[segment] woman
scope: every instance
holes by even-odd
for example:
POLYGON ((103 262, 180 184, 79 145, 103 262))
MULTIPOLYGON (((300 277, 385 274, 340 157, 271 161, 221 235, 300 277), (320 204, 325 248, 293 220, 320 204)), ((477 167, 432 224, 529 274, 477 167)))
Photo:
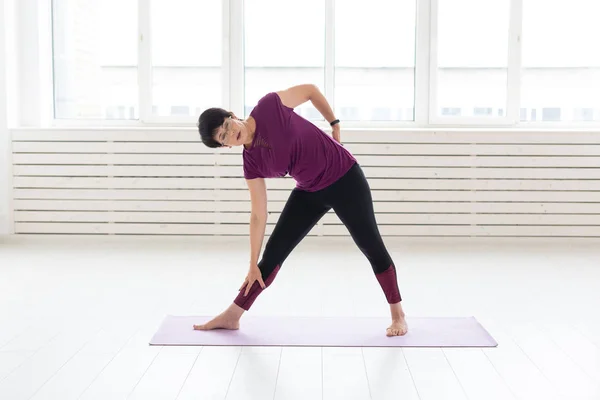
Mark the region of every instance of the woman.
POLYGON ((392 322, 386 332, 387 336, 404 335, 408 329, 402 308, 395 267, 378 231, 369 185, 355 158, 340 143, 340 125, 326 99, 315 85, 299 85, 277 92, 272 92, 261 98, 246 120, 239 120, 231 113, 219 108, 208 109, 200 115, 198 126, 202 142, 211 148, 243 146, 243 169, 251 199, 250 237, 251 253, 249 270, 236 298, 229 308, 206 324, 193 326, 197 330, 224 329, 239 329, 239 321, 243 313, 249 309, 259 294, 272 283, 286 258, 328 210, 333 209, 349 231, 353 239, 370 263, 390 307, 392 322), (284 177, 289 173, 297 182, 266 245, 259 263, 259 252, 262 247, 267 217, 267 197, 264 178, 284 177), (309 100, 333 127, 333 138, 292 110, 309 100))

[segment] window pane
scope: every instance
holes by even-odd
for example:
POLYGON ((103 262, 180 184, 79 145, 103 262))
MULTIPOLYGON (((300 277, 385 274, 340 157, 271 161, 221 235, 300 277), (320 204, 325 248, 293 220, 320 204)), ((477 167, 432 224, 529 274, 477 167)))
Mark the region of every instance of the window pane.
MULTIPOLYGON (((245 2, 245 105, 246 116, 260 98, 270 91, 276 91, 295 85, 309 83, 315 84, 324 92, 325 13, 324 0, 307 0, 291 2, 278 0, 252 0, 245 2)), ((299 114, 311 119, 322 119, 320 113, 306 110, 314 107, 308 102, 295 109, 299 114)))
POLYGON ((397 120, 414 120, 414 113, 399 113, 395 110, 414 108, 415 52, 416 0, 372 0, 368 2, 361 0, 345 0, 336 2, 335 15, 335 112, 346 119, 382 121, 397 120))
POLYGON ((62 119, 97 118, 116 119, 138 119, 137 46, 138 19, 137 10, 137 0, 53 0, 53 58, 54 80, 54 102, 55 118, 62 119))
POLYGON ((507 70, 510 0, 483 1, 479 0, 438 0, 438 80, 437 97, 438 105, 438 115, 473 116, 481 118, 497 118, 503 116, 498 112, 474 114, 475 109, 505 109, 507 101, 507 70), (458 109, 462 112, 449 114, 444 112, 445 109, 458 109))
POLYGON ((160 116, 184 116, 195 115, 195 110, 223 106, 222 91, 222 6, 221 1, 211 0, 151 0, 152 85, 153 113, 160 116))
MULTIPOLYGON (((596 0, 523 0, 522 86, 521 91, 523 107, 542 110, 542 121, 579 121, 600 120, 600 54, 598 42, 600 35, 600 25, 597 20, 600 13, 600 2, 596 0)), ((522 115, 524 121, 536 120, 530 115, 522 115)))

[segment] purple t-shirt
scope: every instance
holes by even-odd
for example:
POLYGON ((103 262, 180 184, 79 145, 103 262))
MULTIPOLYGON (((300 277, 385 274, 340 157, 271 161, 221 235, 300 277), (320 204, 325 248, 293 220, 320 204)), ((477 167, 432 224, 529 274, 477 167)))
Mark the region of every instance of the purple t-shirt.
POLYGON ((261 98, 250 114, 256 122, 256 131, 250 148, 243 151, 243 163, 244 175, 245 179, 284 177, 288 174, 296 180, 298 189, 313 192, 327 187, 342 177, 356 162, 354 156, 330 136, 310 122, 294 112, 292 108, 285 106, 277 93, 271 92, 261 98))

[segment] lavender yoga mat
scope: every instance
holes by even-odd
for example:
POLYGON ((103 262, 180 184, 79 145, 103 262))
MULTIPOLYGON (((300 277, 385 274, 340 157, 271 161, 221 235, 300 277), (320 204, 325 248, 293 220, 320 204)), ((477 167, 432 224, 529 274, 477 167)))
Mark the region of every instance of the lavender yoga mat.
POLYGON ((498 344, 474 317, 443 317, 437 318, 419 317, 407 318, 409 332, 403 337, 386 337, 385 332, 390 322, 388 318, 362 317, 288 317, 244 316, 241 321, 240 330, 232 331, 225 330, 199 331, 193 330, 193 324, 201 324, 213 318, 202 316, 167 316, 151 340, 149 345, 210 346, 304 346, 327 347, 494 347, 498 344))

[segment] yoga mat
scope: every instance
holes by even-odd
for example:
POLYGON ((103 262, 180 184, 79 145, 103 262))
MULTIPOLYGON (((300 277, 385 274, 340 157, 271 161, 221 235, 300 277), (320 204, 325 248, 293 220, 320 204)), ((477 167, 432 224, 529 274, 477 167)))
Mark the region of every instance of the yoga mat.
POLYGON ((474 317, 417 317, 407 318, 409 330, 405 336, 388 337, 384 334, 391 321, 387 318, 367 317, 287 317, 261 316, 243 316, 240 322, 240 329, 233 331, 227 330, 197 331, 193 330, 193 325, 209 321, 213 317, 199 316, 167 316, 151 340, 149 345, 210 346, 303 346, 326 347, 494 347, 498 344, 474 317))

